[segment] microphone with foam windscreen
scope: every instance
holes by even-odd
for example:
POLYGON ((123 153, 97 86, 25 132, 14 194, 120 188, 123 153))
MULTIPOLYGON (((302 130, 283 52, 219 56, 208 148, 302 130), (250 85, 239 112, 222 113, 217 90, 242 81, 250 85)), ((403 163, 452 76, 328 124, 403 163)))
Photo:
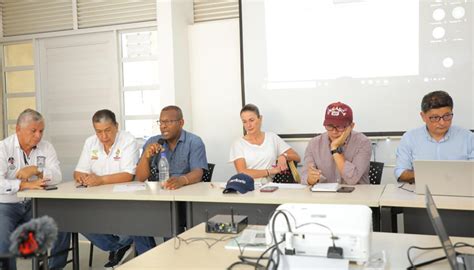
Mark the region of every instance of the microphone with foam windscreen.
POLYGON ((26 258, 34 256, 40 256, 46 254, 49 248, 51 248, 57 238, 58 230, 56 223, 51 217, 47 216, 33 219, 28 222, 21 225, 11 234, 10 239, 11 243, 10 248, 10 252, 14 255, 26 258))

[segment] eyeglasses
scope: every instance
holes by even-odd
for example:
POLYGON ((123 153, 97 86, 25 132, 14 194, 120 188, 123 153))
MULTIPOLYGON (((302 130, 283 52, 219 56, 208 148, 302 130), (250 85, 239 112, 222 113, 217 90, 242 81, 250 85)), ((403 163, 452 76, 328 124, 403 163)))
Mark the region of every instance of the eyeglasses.
POLYGON ((429 118, 431 123, 432 122, 439 122, 442 118, 444 121, 448 121, 452 120, 454 114, 453 113, 449 113, 442 116, 438 116, 436 115, 434 116, 430 116, 429 118))
POLYGON ((171 124, 175 122, 179 122, 181 120, 158 120, 157 123, 159 126, 166 125, 164 126, 169 126, 171 124))
POLYGON ((335 129, 340 132, 344 131, 345 130, 347 126, 338 126, 328 125, 324 127, 326 128, 325 129, 328 131, 333 131, 335 129))

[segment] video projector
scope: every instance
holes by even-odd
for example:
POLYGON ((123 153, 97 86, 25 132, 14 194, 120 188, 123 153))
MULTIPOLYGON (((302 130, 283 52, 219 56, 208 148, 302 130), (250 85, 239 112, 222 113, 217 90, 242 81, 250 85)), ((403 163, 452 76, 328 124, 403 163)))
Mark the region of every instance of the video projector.
POLYGON ((268 245, 273 245, 272 224, 275 218, 275 231, 276 241, 280 242, 284 236, 286 240, 280 245, 280 249, 286 254, 295 255, 316 256, 337 258, 334 254, 336 250, 342 258, 362 264, 368 260, 370 253, 372 226, 372 211, 368 206, 360 205, 305 204, 283 204, 278 207, 266 227, 266 241, 268 245), (291 230, 288 227, 284 214, 287 216, 291 230), (333 247, 333 240, 331 231, 334 237, 334 243, 336 248, 333 247))

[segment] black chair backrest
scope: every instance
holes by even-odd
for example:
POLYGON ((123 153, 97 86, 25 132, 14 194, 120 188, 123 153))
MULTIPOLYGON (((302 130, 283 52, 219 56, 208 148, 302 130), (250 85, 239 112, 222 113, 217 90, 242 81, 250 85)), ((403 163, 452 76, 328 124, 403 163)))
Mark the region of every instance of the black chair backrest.
POLYGON ((378 185, 381 183, 382 175, 384 167, 384 163, 371 161, 370 163, 369 170, 369 178, 370 184, 378 185))
POLYGON ((10 265, 10 260, 13 259, 13 256, 9 254, 0 254, 0 270, 7 270, 12 269, 13 266, 10 265))
MULTIPOLYGON (((298 181, 296 181, 295 176, 290 169, 287 170, 285 171, 277 174, 272 177, 272 182, 277 183, 298 183, 298 181)), ((291 162, 293 162, 295 171, 294 173, 298 173, 296 170, 297 163, 293 161, 292 161, 288 162, 287 161, 288 168, 290 168, 290 163, 291 162)))
POLYGON ((203 171, 202 182, 210 182, 212 178, 213 171, 216 164, 208 163, 208 167, 207 171, 205 168, 203 171))

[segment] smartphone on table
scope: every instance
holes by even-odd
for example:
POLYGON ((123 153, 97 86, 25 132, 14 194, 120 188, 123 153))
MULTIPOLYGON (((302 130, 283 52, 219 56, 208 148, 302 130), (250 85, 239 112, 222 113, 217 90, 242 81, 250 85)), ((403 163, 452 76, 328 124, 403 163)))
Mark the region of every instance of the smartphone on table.
POLYGON ((337 192, 342 193, 352 193, 350 192, 354 191, 355 187, 340 187, 337 191, 337 192))
POLYGON ((278 188, 277 186, 265 186, 261 188, 260 191, 261 192, 273 192, 279 189, 278 188))
POLYGON ((45 186, 44 189, 45 190, 56 190, 59 188, 57 186, 53 185, 47 185, 49 186, 45 186))

